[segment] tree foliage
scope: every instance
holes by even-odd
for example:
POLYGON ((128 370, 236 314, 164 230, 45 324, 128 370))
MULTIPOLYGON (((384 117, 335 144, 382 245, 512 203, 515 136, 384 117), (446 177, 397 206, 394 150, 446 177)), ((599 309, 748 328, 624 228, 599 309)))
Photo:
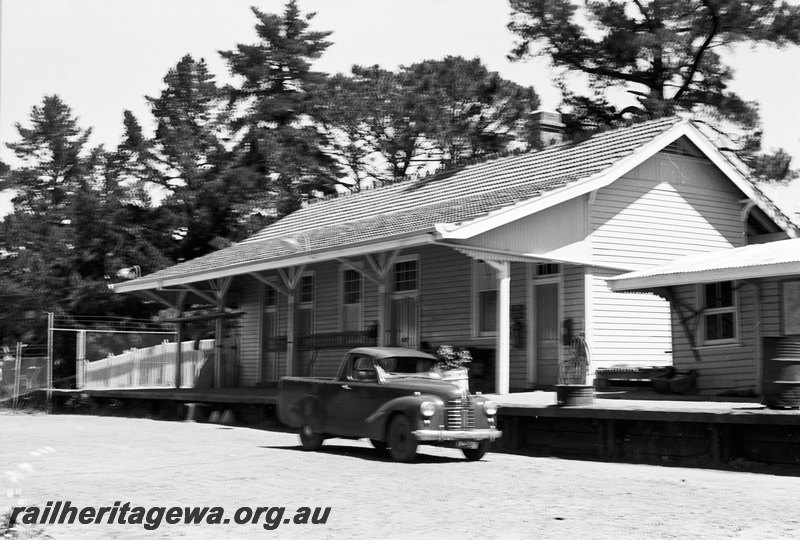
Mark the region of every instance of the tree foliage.
POLYGON ((723 59, 722 52, 741 44, 785 46, 800 44, 800 7, 770 0, 635 0, 631 1, 593 0, 580 6, 569 0, 511 0, 512 18, 509 27, 520 38, 511 55, 518 60, 532 54, 546 55, 562 73, 560 81, 566 104, 572 108, 582 127, 603 125, 629 114, 649 116, 680 111, 709 114, 717 120, 731 122, 746 134, 739 148, 743 156, 760 176, 788 171, 787 155, 780 150, 770 156, 757 154, 760 148, 758 105, 744 99, 729 88, 734 71, 723 59), (589 78, 589 95, 571 91, 567 75, 581 72, 589 78), (606 90, 623 85, 631 99, 621 107, 612 103, 606 90))
POLYGON ((7 174, 0 188, 17 190, 18 195, 13 202, 29 213, 42 215, 47 214, 57 219, 65 219, 64 210, 68 204, 70 195, 74 193, 85 171, 85 161, 81 154, 91 134, 91 130, 80 129, 68 106, 56 95, 44 97, 42 104, 33 107, 29 117, 30 127, 26 127, 18 122, 14 125, 20 136, 20 141, 7 144, 22 165, 7 174))
POLYGON ((90 130, 81 129, 70 108, 57 96, 46 96, 41 104, 32 108, 28 126, 16 123, 19 141, 7 144, 22 165, 8 168, 0 178, 0 186, 15 190, 14 209, 0 224, 0 319, 0 341, 30 339, 32 332, 41 331, 41 316, 45 312, 74 315, 104 313, 141 314, 141 307, 135 300, 111 294, 107 286, 109 274, 141 260, 142 251, 147 251, 152 263, 158 264, 161 259, 134 222, 142 218, 138 211, 149 212, 137 197, 135 188, 129 189, 115 180, 113 157, 101 148, 87 148, 90 130))
POLYGON ((124 119, 125 135, 120 150, 124 173, 144 180, 159 187, 161 195, 162 226, 169 234, 172 242, 167 255, 176 261, 197 257, 241 238, 244 209, 255 194, 265 188, 265 181, 253 175, 237 173, 231 166, 232 156, 225 143, 228 133, 228 120, 223 92, 217 85, 204 60, 185 55, 164 77, 164 86, 157 97, 147 97, 156 127, 152 138, 145 137, 137 119, 127 110, 124 119))
MULTIPOLYGON (((57 96, 46 96, 23 124, 16 124, 19 139, 7 145, 16 155, 12 166, 0 162, 0 190, 14 189, 13 211, 0 224, 0 341, 25 338, 35 324, 20 314, 52 311, 60 315, 143 314, 147 308, 129 295, 112 295, 106 285, 121 269, 137 265, 146 273, 212 251, 240 239, 274 219, 298 208, 305 200, 369 182, 402 177, 438 166, 532 144, 530 114, 540 106, 535 90, 504 79, 477 60, 455 56, 418 62, 393 71, 377 66, 354 66, 350 73, 327 76, 312 67, 330 45, 330 32, 312 30, 313 14, 303 14, 292 0, 279 15, 253 8, 257 41, 220 52, 235 80, 221 88, 204 60, 185 55, 166 74, 159 94, 147 98, 151 117, 143 124, 129 111, 123 112, 123 141, 113 150, 89 147, 91 130, 81 128, 71 109, 57 96)), ((582 6, 567 0, 510 0, 514 11, 511 29, 521 38, 512 55, 519 60, 530 54, 547 54, 562 71, 560 82, 580 128, 609 124, 630 114, 653 115, 677 111, 710 112, 746 131, 740 150, 761 175, 778 178, 792 175, 787 153, 761 154, 758 109, 728 89, 733 73, 720 54, 724 48, 745 42, 788 46, 799 42, 798 8, 765 0, 680 0, 588 1, 582 6), (622 107, 610 102, 605 91, 623 84, 631 99, 622 107), (581 95, 568 84, 571 73, 586 74, 592 91, 581 95)))
POLYGON ((375 66, 354 66, 350 75, 337 75, 329 79, 323 93, 320 119, 330 134, 335 154, 344 162, 358 184, 369 178, 380 179, 390 175, 395 178, 416 172, 434 163, 454 162, 504 150, 514 143, 524 146, 528 143, 529 116, 539 105, 539 98, 534 90, 501 78, 496 72, 489 71, 477 58, 470 60, 452 56, 439 60, 429 60, 403 67, 394 72, 375 66))
POLYGON ((331 32, 310 30, 310 22, 314 14, 302 15, 295 1, 289 1, 282 15, 265 13, 257 8, 251 8, 257 19, 256 30, 259 41, 250 45, 240 44, 233 50, 220 52, 239 84, 226 87, 233 113, 232 131, 237 135, 237 174, 249 174, 270 180, 268 195, 274 202, 280 216, 298 208, 304 198, 333 193, 342 174, 336 161, 323 151, 328 144, 324 134, 317 130, 313 122, 316 90, 325 80, 324 74, 312 70, 312 64, 331 45, 327 38, 331 32))

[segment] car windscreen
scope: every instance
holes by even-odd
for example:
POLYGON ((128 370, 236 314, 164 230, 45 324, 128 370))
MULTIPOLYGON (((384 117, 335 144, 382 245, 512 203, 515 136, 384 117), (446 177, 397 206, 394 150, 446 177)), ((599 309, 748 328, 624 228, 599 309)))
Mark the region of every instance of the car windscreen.
POLYGON ((435 368, 435 359, 407 356, 409 357, 398 356, 396 357, 389 357, 378 359, 378 364, 386 373, 391 375, 428 374, 435 368))

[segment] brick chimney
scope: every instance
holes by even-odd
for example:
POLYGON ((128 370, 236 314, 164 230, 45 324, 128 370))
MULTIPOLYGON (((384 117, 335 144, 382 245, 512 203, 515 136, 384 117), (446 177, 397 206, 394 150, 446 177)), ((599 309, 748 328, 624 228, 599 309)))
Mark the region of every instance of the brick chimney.
POLYGON ((532 140, 534 145, 541 147, 546 147, 564 142, 564 131, 565 125, 562 121, 561 113, 550 111, 539 110, 532 113, 532 140))

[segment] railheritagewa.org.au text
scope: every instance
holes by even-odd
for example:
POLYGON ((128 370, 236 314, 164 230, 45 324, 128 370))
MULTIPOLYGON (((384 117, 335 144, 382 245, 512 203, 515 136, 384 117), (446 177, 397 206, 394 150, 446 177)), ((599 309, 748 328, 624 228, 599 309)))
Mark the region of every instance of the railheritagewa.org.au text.
POLYGON ((325 525, 330 517, 331 507, 299 507, 293 510, 280 506, 248 506, 240 507, 230 513, 220 506, 137 506, 127 502, 115 501, 112 506, 73 506, 71 501, 48 501, 44 507, 36 506, 18 506, 10 508, 9 525, 61 525, 68 524, 125 525, 140 526, 147 530, 154 530, 164 525, 215 525, 230 524, 260 526, 267 530, 273 530, 282 525, 325 525))

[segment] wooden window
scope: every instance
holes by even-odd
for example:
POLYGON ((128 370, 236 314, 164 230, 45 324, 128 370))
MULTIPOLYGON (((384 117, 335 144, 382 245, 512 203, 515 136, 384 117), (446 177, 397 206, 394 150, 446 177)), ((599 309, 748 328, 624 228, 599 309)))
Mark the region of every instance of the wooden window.
POLYGON ((535 271, 535 277, 542 277, 555 276, 559 275, 561 271, 560 264, 556 263, 543 263, 539 264, 536 264, 535 271))
POLYGON ((486 263, 476 261, 473 265, 473 277, 474 335, 479 336, 495 335, 497 328, 497 303, 498 299, 497 286, 497 280, 494 269, 486 263))
POLYGON ((737 329, 737 317, 736 296, 734 282, 726 281, 701 285, 703 308, 703 344, 708 345, 730 343, 735 342, 738 336, 737 329))
POLYGON ((352 269, 343 269, 342 274, 342 317, 341 322, 343 331, 355 331, 361 329, 362 299, 362 277, 360 273, 352 269))
POLYGON ((269 286, 265 286, 264 304, 265 308, 274 308, 277 304, 277 293, 274 288, 269 286))
POLYGON ((398 262, 394 266, 393 278, 394 292, 405 292, 416 291, 418 288, 418 281, 417 260, 414 259, 398 262))
MULTIPOLYGON (((298 292, 299 301, 296 307, 295 320, 295 334, 298 336, 309 336, 315 334, 315 277, 312 271, 303 274, 298 285, 298 292)), ((306 373, 308 363, 311 357, 309 351, 302 351, 298 358, 298 363, 295 367, 300 369, 295 373, 301 374, 306 373)))
POLYGON ((300 302, 304 304, 308 304, 313 303, 314 299, 314 275, 303 275, 301 279, 300 286, 300 302))
POLYGON ((350 269, 343 270, 343 304, 357 304, 361 303, 361 275, 357 271, 350 269))

